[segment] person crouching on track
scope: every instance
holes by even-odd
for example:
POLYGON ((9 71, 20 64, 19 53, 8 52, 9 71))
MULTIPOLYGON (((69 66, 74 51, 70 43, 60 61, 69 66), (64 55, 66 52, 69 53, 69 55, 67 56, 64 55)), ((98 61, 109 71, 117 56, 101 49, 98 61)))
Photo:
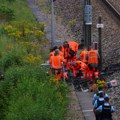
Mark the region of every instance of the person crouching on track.
POLYGON ((65 63, 66 62, 64 58, 61 56, 60 57, 59 50, 60 49, 56 49, 54 52, 54 55, 51 56, 49 61, 52 74, 54 74, 56 76, 57 80, 60 80, 62 76, 62 63, 64 62, 65 63))
POLYGON ((104 104, 100 106, 96 109, 96 114, 97 112, 100 113, 100 119, 98 120, 113 120, 112 117, 112 113, 116 111, 115 110, 114 107, 110 105, 109 101, 109 97, 105 97, 104 100, 104 104))
POLYGON ((80 77, 84 74, 82 74, 81 66, 82 62, 78 60, 78 61, 73 62, 69 63, 71 64, 72 71, 73 69, 73 74, 74 78, 78 77, 82 78, 80 77))
POLYGON ((81 61, 79 60, 76 61, 69 64, 71 64, 71 68, 73 72, 74 80, 74 84, 75 86, 79 86, 80 80, 82 80, 86 79, 86 75, 87 65, 81 61))

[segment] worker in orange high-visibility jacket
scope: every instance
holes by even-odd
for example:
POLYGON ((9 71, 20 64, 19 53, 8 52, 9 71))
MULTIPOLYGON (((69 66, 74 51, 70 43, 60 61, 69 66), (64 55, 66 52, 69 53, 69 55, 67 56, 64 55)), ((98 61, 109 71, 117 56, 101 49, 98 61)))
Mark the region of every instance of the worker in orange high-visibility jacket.
POLYGON ((68 42, 69 46, 73 51, 77 53, 78 51, 78 46, 79 46, 77 42, 73 41, 69 41, 71 42, 68 42))
POLYGON ((80 60, 85 63, 87 63, 88 53, 88 51, 86 47, 84 47, 82 51, 80 53, 80 60))
POLYGON ((92 71, 93 68, 97 69, 98 66, 99 56, 98 52, 91 47, 90 46, 90 50, 88 52, 88 65, 92 71))
MULTIPOLYGON (((55 52, 56 51, 52 51, 50 54, 50 58, 52 56, 54 56, 55 52)), ((62 58, 63 56, 63 52, 59 51, 59 54, 62 58)))
POLYGON ((69 69, 70 67, 70 63, 69 65, 70 59, 70 50, 69 45, 67 41, 66 40, 63 44, 63 48, 62 46, 61 51, 63 52, 63 56, 66 61, 66 64, 65 69, 69 69))
POLYGON ((94 75, 94 71, 88 67, 87 72, 87 77, 91 82, 91 83, 95 82, 93 80, 94 76, 92 75, 94 75))
POLYGON ((88 66, 87 64, 81 61, 81 69, 83 74, 84 75, 80 77, 83 79, 86 79, 87 78, 87 74, 88 66))
POLYGON ((54 51, 59 48, 57 47, 59 46, 54 46, 51 50, 49 56, 50 56, 54 55, 54 51))
POLYGON ((52 73, 56 75, 58 81, 59 80, 60 80, 62 76, 62 63, 65 62, 66 62, 64 58, 59 55, 59 49, 56 49, 54 55, 50 57, 50 61, 49 59, 50 66, 52 73))
POLYGON ((80 76, 79 77, 83 78, 83 79, 87 77, 87 72, 86 74, 87 66, 87 65, 81 61, 79 60, 74 62, 73 61, 73 66, 72 66, 74 78, 75 77, 77 76, 77 71, 79 71, 80 75, 79 73, 80 76))
MULTIPOLYGON (((51 51, 49 55, 50 55, 50 57, 54 55, 56 49, 60 49, 59 48, 58 46, 55 46, 52 51, 51 51)), ((61 51, 59 51, 59 55, 63 57, 63 52, 61 51)))
POLYGON ((70 67, 69 61, 70 62, 76 61, 76 54, 78 50, 78 43, 76 42, 71 42, 65 41, 63 44, 63 48, 62 49, 64 56, 65 60, 66 58, 67 63, 66 64, 66 68, 69 69, 70 67))
POLYGON ((76 61, 76 55, 78 51, 78 45, 79 47, 78 43, 74 41, 69 41, 71 42, 68 42, 70 50, 71 61, 76 61))
POLYGON ((63 44, 62 51, 65 59, 68 61, 70 57, 70 52, 69 54, 70 50, 69 45, 67 41, 66 40, 63 44))

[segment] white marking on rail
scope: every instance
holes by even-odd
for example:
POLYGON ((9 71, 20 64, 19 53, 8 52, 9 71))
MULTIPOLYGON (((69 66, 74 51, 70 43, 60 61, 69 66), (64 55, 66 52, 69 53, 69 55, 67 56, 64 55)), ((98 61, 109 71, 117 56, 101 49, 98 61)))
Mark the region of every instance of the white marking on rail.
POLYGON ((83 110, 83 112, 92 112, 94 110, 90 109, 92 110, 83 110))

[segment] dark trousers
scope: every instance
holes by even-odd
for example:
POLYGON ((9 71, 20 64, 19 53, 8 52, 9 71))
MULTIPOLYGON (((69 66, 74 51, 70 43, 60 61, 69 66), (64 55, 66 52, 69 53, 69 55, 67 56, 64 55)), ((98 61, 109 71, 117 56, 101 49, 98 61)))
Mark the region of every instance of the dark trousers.
POLYGON ((101 120, 101 115, 102 114, 99 113, 95 114, 96 120, 101 120))

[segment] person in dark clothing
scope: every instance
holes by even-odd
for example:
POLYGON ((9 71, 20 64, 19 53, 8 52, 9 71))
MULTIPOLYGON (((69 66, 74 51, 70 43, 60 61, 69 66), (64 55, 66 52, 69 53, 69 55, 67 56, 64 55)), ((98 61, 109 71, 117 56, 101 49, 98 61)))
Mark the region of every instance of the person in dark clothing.
POLYGON ((104 104, 104 93, 102 92, 100 93, 99 94, 99 98, 95 101, 93 110, 95 114, 96 120, 100 120, 101 113, 100 112, 96 112, 96 109, 100 106, 104 104))
POLYGON ((98 88, 98 92, 94 94, 93 99, 93 104, 94 106, 94 102, 99 98, 99 95, 102 91, 104 95, 104 97, 108 97, 108 94, 105 93, 102 86, 99 86, 98 88))
POLYGON ((100 106, 96 109, 96 112, 102 113, 99 115, 101 115, 100 118, 100 120, 113 120, 112 117, 112 113, 116 111, 115 110, 114 107, 110 105, 109 101, 109 97, 105 97, 104 100, 104 104, 100 106))

